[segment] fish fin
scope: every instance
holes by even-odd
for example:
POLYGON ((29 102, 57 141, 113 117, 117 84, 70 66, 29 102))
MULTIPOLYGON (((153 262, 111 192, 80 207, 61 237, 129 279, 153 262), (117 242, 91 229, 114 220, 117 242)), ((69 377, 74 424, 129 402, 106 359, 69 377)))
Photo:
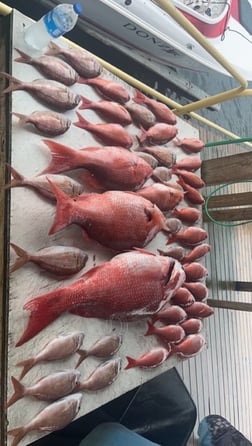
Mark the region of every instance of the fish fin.
POLYGON ((76 114, 79 120, 77 122, 73 122, 73 126, 74 125, 83 129, 88 129, 90 125, 90 121, 89 123, 79 112, 76 112, 76 114))
POLYGON ((131 99, 135 102, 138 103, 144 103, 146 98, 146 96, 137 89, 135 87, 135 91, 136 95, 131 99))
POLYGON ((21 337, 16 344, 16 346, 20 346, 32 338, 44 328, 54 321, 59 315, 65 311, 65 306, 63 306, 64 302, 63 302, 65 294, 65 288, 62 288, 51 292, 32 299, 27 302, 24 306, 24 310, 30 311, 30 315, 27 326, 23 333, 21 337))
POLYGON ((18 381, 15 377, 11 376, 11 380, 14 388, 14 392, 6 404, 6 408, 10 407, 13 404, 24 396, 24 390, 25 388, 23 384, 18 381))
POLYGON ((87 109, 91 108, 90 107, 93 103, 92 101, 87 98, 83 96, 81 96, 81 105, 79 106, 79 110, 87 109))
POLYGON ((89 79, 86 79, 80 76, 79 75, 76 82, 82 84, 88 84, 89 83, 89 79))
POLYGON ((148 327, 148 328, 145 334, 143 335, 145 336, 149 336, 154 334, 153 327, 154 329, 154 325, 151 321, 147 321, 148 327))
POLYGON ((2 91, 2 93, 8 93, 17 90, 23 89, 23 82, 16 78, 5 72, 0 72, 0 76, 1 76, 10 80, 11 81, 11 85, 2 91))
POLYGON ((18 444, 21 440, 26 434, 27 430, 26 430, 25 426, 20 426, 22 427, 19 427, 12 429, 7 432, 9 436, 10 435, 14 437, 14 438, 11 444, 11 446, 17 446, 18 444))
POLYGON ((144 142, 146 138, 146 134, 147 132, 142 125, 139 125, 139 127, 142 133, 141 132, 140 138, 138 135, 137 138, 139 140, 140 144, 144 144, 142 143, 144 142))
POLYGON ((24 377, 33 366, 34 366, 35 362, 34 358, 28 358, 30 359, 24 360, 16 364, 17 367, 23 367, 23 369, 19 377, 19 380, 22 380, 24 377))
POLYGON ((72 223, 72 215, 71 211, 73 207, 74 200, 66 194, 51 181, 47 178, 48 181, 57 201, 56 210, 56 214, 54 222, 49 231, 49 236, 61 230, 67 226, 72 223))
POLYGON ((76 353, 79 355, 79 358, 75 366, 75 369, 77 369, 80 364, 88 357, 88 350, 79 349, 76 353))
POLYGON ((11 265, 10 270, 11 273, 15 271, 21 267, 28 262, 29 262, 30 258, 29 254, 23 249, 13 243, 9 243, 11 247, 12 247, 19 258, 17 259, 13 265, 11 265))
POLYGON ((46 50, 44 54, 47 55, 59 55, 61 52, 61 47, 54 42, 53 41, 49 41, 51 42, 48 45, 48 50, 46 50))
POLYGON ((78 153, 76 150, 52 140, 47 139, 43 139, 44 144, 46 144, 49 149, 51 153, 52 158, 50 163, 47 168, 42 171, 39 175, 47 173, 58 173, 70 170, 76 167, 75 159, 78 153))
POLYGON ((126 358, 128 362, 128 363, 124 369, 125 370, 136 367, 137 365, 137 361, 133 358, 129 356, 126 356, 126 358))
POLYGON ((9 189, 7 188, 22 186, 24 181, 25 177, 15 170, 10 164, 6 163, 6 166, 9 171, 14 178, 14 179, 11 180, 11 182, 3 186, 4 189, 9 189))
POLYGON ((32 57, 29 56, 29 55, 22 51, 16 48, 15 49, 19 54, 22 57, 18 57, 13 61, 29 64, 33 63, 32 62, 32 57))
POLYGON ((19 113, 13 112, 11 114, 17 117, 18 119, 19 117, 19 121, 18 124, 21 125, 25 124, 27 121, 27 115, 19 113))

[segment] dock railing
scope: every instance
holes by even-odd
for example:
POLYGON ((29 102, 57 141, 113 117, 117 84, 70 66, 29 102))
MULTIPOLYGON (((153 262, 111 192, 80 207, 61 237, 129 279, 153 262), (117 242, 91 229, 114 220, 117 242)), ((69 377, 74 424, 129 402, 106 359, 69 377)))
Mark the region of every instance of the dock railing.
MULTIPOLYGON (((176 115, 188 115, 193 119, 233 139, 237 139, 241 137, 235 134, 213 122, 194 112, 196 110, 203 109, 222 102, 235 99, 244 96, 248 96, 252 95, 252 89, 247 88, 248 84, 247 80, 229 63, 227 59, 223 57, 219 51, 215 49, 197 29, 174 5, 170 0, 155 0, 158 5, 167 13, 191 35, 215 60, 221 64, 238 83, 238 87, 205 98, 197 101, 193 101, 186 105, 182 105, 155 90, 144 83, 129 75, 113 65, 93 54, 105 68, 126 82, 152 96, 171 107, 173 111, 176 115)), ((11 13, 12 9, 0 1, 0 15, 7 15, 11 13)), ((68 44, 79 49, 79 45, 65 38, 63 38, 68 44)), ((245 142, 246 145, 252 147, 252 143, 245 142)))

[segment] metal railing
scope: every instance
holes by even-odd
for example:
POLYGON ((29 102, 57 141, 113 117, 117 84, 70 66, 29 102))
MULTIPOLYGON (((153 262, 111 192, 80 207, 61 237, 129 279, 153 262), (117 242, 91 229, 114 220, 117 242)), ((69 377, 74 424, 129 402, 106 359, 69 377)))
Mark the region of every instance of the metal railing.
MULTIPOLYGON (((170 0, 156 0, 156 3, 190 34, 205 50, 219 62, 240 85, 236 88, 225 91, 200 100, 194 101, 186 105, 182 105, 155 90, 144 83, 129 75, 113 65, 93 54, 105 68, 126 82, 161 101, 171 107, 176 115, 181 115, 185 114, 205 125, 212 128, 217 131, 222 133, 230 138, 236 139, 241 137, 194 112, 194 110, 204 109, 208 107, 228 100, 232 100, 239 97, 252 95, 252 89, 247 88, 248 82, 207 40, 174 5, 170 0)), ((0 15, 7 15, 11 13, 12 9, 0 1, 0 15)), ((68 44, 79 49, 79 45, 65 38, 63 38, 68 44)), ((246 142, 246 144, 252 147, 252 143, 246 142)))

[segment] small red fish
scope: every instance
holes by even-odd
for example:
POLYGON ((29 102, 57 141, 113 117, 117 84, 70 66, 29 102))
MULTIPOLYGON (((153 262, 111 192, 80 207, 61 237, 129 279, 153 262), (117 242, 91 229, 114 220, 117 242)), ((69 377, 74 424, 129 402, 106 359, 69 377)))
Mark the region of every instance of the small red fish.
POLYGON ((147 141, 148 143, 153 145, 164 144, 175 138, 178 132, 178 130, 175 126, 163 123, 158 123, 146 130, 142 127, 140 127, 142 132, 142 133, 139 139, 141 144, 145 143, 147 141))
POLYGON ((181 326, 184 330, 186 334, 186 335, 195 334, 199 333, 202 329, 203 325, 202 321, 199 319, 191 318, 186 320, 181 323, 181 326))
POLYGON ((205 339, 204 338, 201 334, 191 334, 193 335, 189 335, 178 344, 172 346, 172 353, 174 353, 183 358, 190 358, 196 355, 202 351, 206 343, 205 339))
POLYGON ((86 264, 88 257, 84 251, 76 247, 64 246, 51 246, 44 248, 32 254, 11 242, 10 245, 14 250, 18 256, 18 257, 14 263, 10 268, 11 273, 15 271, 27 263, 32 262, 43 269, 56 275, 62 276, 73 275, 83 269, 86 264))
POLYGON ((199 227, 197 227, 191 226, 177 233, 172 235, 169 239, 167 243, 168 244, 175 242, 177 242, 181 243, 185 245, 192 246, 197 245, 203 242, 208 236, 207 232, 203 229, 199 227))
POLYGON ((196 282, 205 278, 208 274, 208 270, 201 264, 196 262, 192 262, 184 266, 184 268, 186 275, 186 280, 190 282, 191 282, 195 281, 196 282))
POLYGON ((19 53, 21 57, 16 58, 14 61, 28 64, 33 66, 43 75, 48 78, 59 82, 65 85, 70 86, 76 82, 78 77, 78 73, 68 64, 62 60, 56 57, 43 55, 38 57, 32 57, 16 48, 14 49, 19 53))
POLYGON ((186 184, 190 185, 191 186, 196 189, 199 189, 205 186, 205 183, 199 176, 192 172, 184 169, 178 169, 174 167, 172 167, 172 172, 180 177, 182 177, 186 184))
POLYGON ((160 255, 167 256, 171 257, 179 261, 181 261, 185 255, 185 250, 183 247, 179 246, 171 246, 165 251, 164 251, 160 249, 156 250, 158 251, 160 255))
MULTIPOLYGON (((79 75, 85 78, 92 78, 98 76, 102 72, 103 68, 102 66, 95 57, 83 49, 70 47, 68 48, 61 47, 55 43, 56 42, 51 41, 48 46, 48 50, 44 53, 47 55, 59 56, 63 56, 66 61, 76 70, 79 75)), ((80 79, 77 80, 80 81, 80 79)))
POLYGON ((184 257, 181 262, 182 264, 194 262, 202 258, 203 257, 210 251, 211 247, 209 244, 204 243, 194 248, 186 255, 184 257))
POLYGON ((44 432, 42 431, 53 432, 62 429, 70 423, 76 416, 79 411, 81 405, 82 395, 81 393, 75 393, 62 398, 51 404, 47 406, 38 413, 26 426, 22 426, 12 429, 7 432, 9 436, 10 435, 14 437, 14 439, 11 444, 11 446, 17 446, 26 434, 33 431, 37 431, 44 432))
POLYGON ((210 306, 205 303, 201 302, 196 302, 191 305, 185 308, 185 310, 189 318, 205 318, 211 316, 214 312, 214 311, 210 306))
POLYGON ((80 196, 79 199, 73 199, 65 194, 52 183, 50 183, 56 197, 57 201, 56 215, 54 223, 49 232, 49 235, 53 234, 74 223, 80 225, 89 239, 95 240, 104 246, 120 251, 137 247, 142 248, 152 240, 159 231, 163 230, 168 231, 164 216, 160 209, 144 198, 130 192, 114 191, 107 191, 102 194, 92 193, 80 196))
POLYGON ((176 208, 172 210, 171 215, 172 216, 178 218, 184 223, 188 224, 192 224, 197 223, 200 219, 202 215, 202 213, 199 209, 192 207, 184 207, 182 208, 176 208))
POLYGON ((25 303, 23 309, 29 312, 29 319, 26 329, 15 346, 19 346, 26 342, 55 320, 63 313, 67 311, 83 317, 92 317, 109 320, 120 320, 124 321, 148 317, 160 310, 171 298, 178 288, 183 285, 185 278, 185 273, 180 263, 173 259, 135 250, 117 255, 109 261, 91 269, 75 282, 67 286, 34 298, 25 303))
POLYGON ((181 185, 186 193, 185 196, 186 200, 190 202, 191 204, 200 205, 204 203, 205 201, 204 197, 203 197, 199 191, 185 182, 182 177, 179 177, 179 180, 176 182, 180 185, 181 185))
POLYGON ((169 232, 172 234, 176 234, 177 232, 181 230, 182 226, 182 224, 180 220, 176 218, 172 218, 170 217, 168 218, 167 218, 165 222, 166 222, 167 230, 169 232))
POLYGON ((154 114, 146 107, 136 103, 129 102, 125 104, 125 108, 128 110, 131 115, 133 120, 137 125, 141 125, 146 129, 148 129, 156 123, 156 118, 154 114))
POLYGON ((205 284, 204 284, 200 282, 185 282, 183 286, 184 287, 186 287, 193 295, 196 301, 201 301, 207 298, 208 294, 208 290, 205 284))
POLYGON ((147 162, 154 170, 158 165, 158 162, 156 158, 155 158, 151 155, 145 152, 139 151, 137 151, 137 155, 147 162))
POLYGON ((9 407, 17 401, 26 396, 31 396, 43 401, 54 401, 68 394, 72 393, 80 379, 80 372, 73 370, 62 371, 56 372, 39 379, 36 383, 30 386, 25 386, 15 378, 11 375, 11 380, 14 388, 14 392, 8 401, 6 405, 7 409, 9 407))
POLYGON ((100 390, 110 385, 115 381, 119 374, 121 370, 121 358, 116 358, 107 361, 99 365, 91 374, 87 379, 79 381, 76 386, 75 391, 95 391, 100 390))
POLYGON ((183 329, 180 325, 169 325, 160 327, 156 327, 152 322, 147 321, 148 326, 148 330, 146 331, 145 336, 155 335, 159 337, 160 339, 165 341, 167 343, 174 343, 179 342, 185 337, 185 333, 183 329))
POLYGON ((176 161, 176 157, 175 153, 169 150, 168 148, 160 146, 142 146, 144 147, 140 147, 140 149, 152 155, 153 156, 158 160, 159 164, 168 167, 170 167, 174 165, 176 161))
POLYGON ((158 347, 153 349, 146 353, 135 359, 129 356, 125 356, 128 362, 127 367, 126 365, 125 370, 136 367, 143 368, 154 368, 160 365, 168 358, 170 354, 170 350, 167 345, 167 348, 158 347))
POLYGON ((155 183, 151 185, 143 187, 136 192, 139 196, 143 197, 156 204, 160 210, 165 211, 173 209, 176 206, 183 200, 184 195, 183 191, 180 191, 173 188, 160 183, 155 183))
POLYGON ((88 357, 93 356, 99 358, 105 359, 114 355, 120 348, 122 344, 122 335, 109 335, 103 337, 94 343, 90 348, 85 350, 79 348, 78 353, 80 357, 75 367, 76 368, 88 357))
POLYGON ((176 305, 171 305, 171 306, 161 309, 160 311, 153 315, 152 320, 153 322, 158 320, 166 324, 175 324, 180 323, 187 318, 187 313, 180 306, 176 305))
POLYGON ((38 132, 45 136, 52 136, 50 137, 57 136, 63 134, 68 130, 71 125, 71 121, 67 118, 62 115, 64 114, 60 114, 50 111, 35 111, 28 115, 23 114, 14 112, 11 113, 19 119, 19 124, 23 125, 28 123, 34 125, 38 132))
POLYGON ((80 113, 76 112, 79 120, 72 124, 86 130, 94 134, 98 140, 105 144, 119 146, 127 148, 131 147, 133 143, 133 139, 123 127, 119 124, 113 124, 109 123, 105 124, 94 124, 86 120, 80 113))
POLYGON ((197 153, 201 151, 205 146, 204 142, 196 138, 185 138, 181 139, 177 138, 174 142, 176 146, 180 147, 185 151, 191 153, 197 153))
POLYGON ((85 79, 79 78, 78 81, 80 83, 89 85, 95 88, 95 89, 99 94, 107 99, 124 104, 129 101, 130 97, 129 93, 125 87, 117 82, 111 80, 107 80, 100 77, 89 79, 85 79))
POLYGON ((141 104, 142 103, 146 105, 147 105, 154 114, 156 117, 158 121, 172 125, 176 124, 177 120, 176 116, 168 107, 168 106, 154 99, 149 98, 139 91, 140 90, 135 89, 136 96, 132 99, 137 103, 141 104))
POLYGON ((110 101, 106 101, 102 100, 95 102, 88 99, 81 95, 81 104, 79 108, 80 110, 87 109, 95 110, 101 117, 116 123, 126 126, 132 123, 132 119, 130 114, 124 106, 116 102, 110 101))
POLYGON ((186 288, 182 287, 177 290, 177 291, 174 295, 171 300, 171 303, 175 306, 177 305, 183 307, 189 306, 195 302, 195 299, 191 292, 186 288))
POLYGON ((174 166, 175 168, 180 169, 184 169, 190 171, 194 171, 198 170, 201 166, 202 164, 202 160, 198 157, 188 156, 190 157, 183 158, 182 160, 178 160, 174 166))
POLYGON ((51 152, 52 158, 50 164, 42 173, 58 173, 75 169, 82 168, 88 169, 90 173, 95 179, 97 187, 99 186, 102 190, 107 189, 135 190, 139 189, 152 174, 153 170, 149 164, 135 154, 120 147, 109 146, 105 147, 88 147, 84 149, 76 150, 51 140, 44 139, 43 141, 47 146, 51 152))

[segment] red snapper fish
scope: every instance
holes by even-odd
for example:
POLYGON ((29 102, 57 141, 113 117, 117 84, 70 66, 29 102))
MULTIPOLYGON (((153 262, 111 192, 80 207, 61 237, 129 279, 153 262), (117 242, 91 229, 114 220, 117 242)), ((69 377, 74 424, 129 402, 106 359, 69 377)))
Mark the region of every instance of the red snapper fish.
POLYGON ((140 188, 152 174, 153 170, 149 164, 137 155, 120 147, 109 146, 99 147, 88 147, 80 150, 76 150, 51 140, 44 139, 43 141, 47 146, 51 152, 52 158, 49 166, 41 173, 58 173, 80 168, 85 168, 90 172, 90 176, 95 185, 101 189, 107 189, 136 190, 140 188))
MULTIPOLYGON (((152 321, 154 322, 158 320, 165 324, 176 324, 180 323, 186 319, 187 315, 187 313, 180 306, 176 305, 171 305, 171 306, 164 308, 163 308, 153 316, 152 321)), ((172 299, 173 301, 173 296, 172 299)))
POLYGON ((63 134, 68 130, 71 125, 71 121, 67 118, 62 115, 64 114, 60 114, 50 111, 35 111, 28 115, 23 114, 14 112, 11 113, 19 119, 19 124, 22 125, 26 124, 30 124, 34 125, 38 132, 46 136, 52 136, 50 137, 57 136, 63 134))
POLYGON ((181 261, 185 255, 185 250, 183 247, 179 246, 170 246, 166 251, 158 249, 157 250, 160 255, 167 256, 171 257, 177 260, 181 261))
POLYGON ((202 164, 202 160, 198 157, 189 156, 187 157, 177 161, 174 167, 178 169, 184 169, 190 171, 194 171, 198 170, 201 166, 202 164))
POLYGON ((205 278, 208 274, 208 270, 201 264, 197 262, 193 262, 184 266, 184 268, 186 275, 186 280, 190 282, 196 281, 194 282, 196 282, 205 278))
POLYGON ((196 302, 191 305, 185 308, 186 314, 187 312, 188 317, 193 318, 205 318, 211 316, 214 312, 213 308, 212 308, 208 305, 202 302, 196 302))
POLYGON ((201 352, 204 348, 206 343, 205 338, 200 334, 192 334, 187 336, 178 344, 172 346, 172 353, 176 354, 182 358, 190 358, 196 355, 201 352))
POLYGON ((140 147, 140 151, 141 150, 148 153, 153 156, 158 160, 159 164, 168 167, 170 167, 174 165, 176 161, 176 155, 171 151, 167 148, 162 146, 153 146, 147 147, 149 146, 143 146, 145 147, 140 147))
POLYGON ((14 437, 11 446, 17 446, 18 444, 26 434, 33 431, 37 431, 44 432, 44 431, 51 432, 62 429, 70 423, 76 416, 79 411, 81 405, 82 395, 81 393, 75 393, 62 398, 51 404, 47 406, 38 413, 26 426, 22 426, 9 430, 7 434, 14 437))
POLYGON ((191 153, 197 153, 201 151, 205 146, 204 142, 196 138, 185 138, 181 139, 177 138, 174 142, 176 146, 180 147, 185 151, 191 153))
POLYGON ((82 380, 77 383, 75 391, 95 391, 100 390, 112 384, 117 378, 121 370, 121 358, 116 358, 107 361, 99 365, 91 374, 87 379, 82 380))
POLYGON ((86 120, 80 113, 76 112, 77 118, 78 116, 78 121, 72 124, 90 132, 94 134, 98 140, 105 144, 119 146, 127 148, 131 147, 133 143, 133 139, 125 129, 119 124, 113 124, 109 123, 103 124, 94 124, 86 120))
POLYGON ((130 114, 124 106, 116 102, 112 101, 107 101, 101 100, 96 102, 88 99, 83 96, 81 98, 81 104, 79 108, 81 110, 85 109, 89 109, 93 110, 102 117, 115 123, 122 124, 120 125, 126 126, 132 123, 132 119, 130 114))
POLYGON ((190 226, 183 230, 178 232, 178 233, 172 235, 169 239, 167 243, 168 244, 175 242, 178 242, 184 244, 182 245, 194 246, 198 245, 204 241, 208 236, 207 232, 203 229, 199 227, 190 226))
POLYGON ((199 209, 191 207, 185 207, 181 208, 176 208, 172 210, 171 215, 172 216, 178 218, 184 223, 189 224, 187 223, 192 224, 197 223, 200 219, 202 215, 202 213, 199 209))
POLYGON ((174 167, 173 166, 172 171, 173 173, 180 177, 182 177, 186 184, 190 185, 191 186, 196 189, 199 189, 205 186, 205 183, 199 176, 192 172, 184 169, 178 169, 174 167))
POLYGON ((154 368, 160 365, 167 359, 168 359, 171 350, 169 349, 167 345, 167 348, 159 347, 157 347, 142 355, 136 359, 133 358, 129 356, 125 356, 128 362, 127 367, 126 365, 125 370, 136 367, 143 368, 154 368))
POLYGON ((125 108, 128 110, 132 117, 134 121, 137 125, 141 125, 146 129, 148 129, 156 123, 156 118, 154 114, 148 109, 144 106, 137 104, 133 102, 129 102, 125 104, 125 108))
POLYGON ((136 96, 132 99, 137 103, 141 104, 142 103, 149 107, 156 117, 158 121, 172 125, 176 124, 177 120, 176 115, 164 104, 154 99, 149 98, 139 91, 140 90, 135 89, 136 96))
POLYGON ((158 207, 154 205, 149 201, 130 192, 114 191, 108 191, 101 194, 93 193, 82 195, 77 199, 73 199, 66 195, 52 183, 50 183, 57 200, 56 218, 54 223, 49 232, 49 235, 53 234, 74 223, 80 225, 83 229, 83 233, 90 239, 95 240, 104 246, 117 250, 122 250, 137 247, 142 248, 152 240, 160 230, 169 231, 165 221, 165 217, 158 207))
POLYGON ((164 144, 175 138, 178 132, 178 129, 174 126, 168 124, 162 123, 158 123, 146 130, 142 127, 140 127, 142 132, 142 133, 139 139, 141 144, 143 144, 147 141, 148 143, 153 145, 164 144))
POLYGON ((183 286, 184 287, 188 289, 192 294, 194 297, 196 301, 201 301, 207 298, 208 294, 208 290, 205 284, 200 282, 185 282, 183 286))
POLYGON ((28 64, 33 66, 43 75, 48 78, 62 83, 65 85, 70 86, 74 84, 77 80, 78 74, 72 67, 62 60, 56 57, 43 55, 38 57, 32 57, 16 48, 14 49, 21 55, 14 61, 28 64))
POLYGON ((76 368, 88 357, 92 356, 101 359, 105 359, 114 355, 120 348, 122 344, 122 335, 109 335, 103 337, 97 341, 88 349, 78 349, 78 353, 80 357, 75 367, 76 368))
POLYGON ((171 324, 166 326, 158 327, 157 327, 152 323, 148 321, 147 323, 148 325, 148 329, 145 334, 145 336, 148 336, 155 335, 163 341, 165 342, 172 343, 180 342, 185 336, 185 333, 183 329, 180 325, 173 325, 171 324))
POLYGON ((172 298, 171 302, 172 302, 173 305, 171 306, 173 307, 177 305, 182 308, 190 305, 194 303, 195 301, 195 299, 191 292, 186 288, 184 287, 180 287, 182 288, 179 288, 172 298))
POLYGON ((203 325, 202 320, 200 319, 191 318, 184 321, 180 324, 181 326, 184 330, 186 334, 186 335, 195 334, 199 333, 202 329, 203 325))
POLYGON ((202 244, 198 246, 197 246, 191 250, 188 254, 184 256, 181 263, 186 264, 184 263, 189 263, 194 262, 202 258, 203 257, 210 251, 211 247, 209 244, 205 243, 202 244))
POLYGON ((79 48, 64 48, 59 46, 55 42, 51 41, 48 46, 48 49, 45 53, 46 55, 61 56, 76 70, 79 75, 85 78, 92 78, 98 76, 102 72, 103 68, 96 58, 84 50, 79 48))
POLYGON ((90 86, 94 87, 97 92, 102 96, 109 100, 110 100, 124 104, 130 100, 130 96, 126 88, 122 85, 117 82, 111 80, 107 80, 100 77, 97 77, 92 79, 85 79, 79 78, 78 82, 82 84, 90 85, 90 86))
POLYGON ((184 197, 184 193, 167 185, 159 183, 155 183, 151 185, 143 187, 136 192, 138 195, 147 199, 153 203, 157 205, 160 210, 165 211, 173 209, 176 206, 182 201, 184 197))
POLYGON ((63 313, 68 311, 79 316, 111 320, 118 320, 125 321, 148 317, 155 313, 168 302, 179 287, 183 285, 185 278, 185 273, 180 263, 173 259, 167 257, 157 256, 151 253, 133 251, 117 255, 111 260, 91 269, 78 280, 71 285, 53 291, 32 299, 25 303, 24 310, 29 311, 29 320, 26 328, 16 345, 22 345, 59 317, 63 313))
POLYGON ((44 103, 50 106, 55 109, 64 111, 73 109, 78 105, 81 99, 81 96, 77 94, 66 86, 56 81, 45 79, 36 79, 31 82, 24 82, 4 72, 1 72, 0 75, 1 76, 10 80, 12 84, 7 88, 3 90, 3 93, 7 93, 18 90, 23 90, 27 91, 39 99, 44 103))
POLYGON ((185 196, 186 200, 193 204, 198 205, 199 205, 203 204, 205 200, 201 193, 196 189, 185 182, 181 176, 179 176, 179 181, 176 182, 180 185, 181 185, 186 193, 185 196))

